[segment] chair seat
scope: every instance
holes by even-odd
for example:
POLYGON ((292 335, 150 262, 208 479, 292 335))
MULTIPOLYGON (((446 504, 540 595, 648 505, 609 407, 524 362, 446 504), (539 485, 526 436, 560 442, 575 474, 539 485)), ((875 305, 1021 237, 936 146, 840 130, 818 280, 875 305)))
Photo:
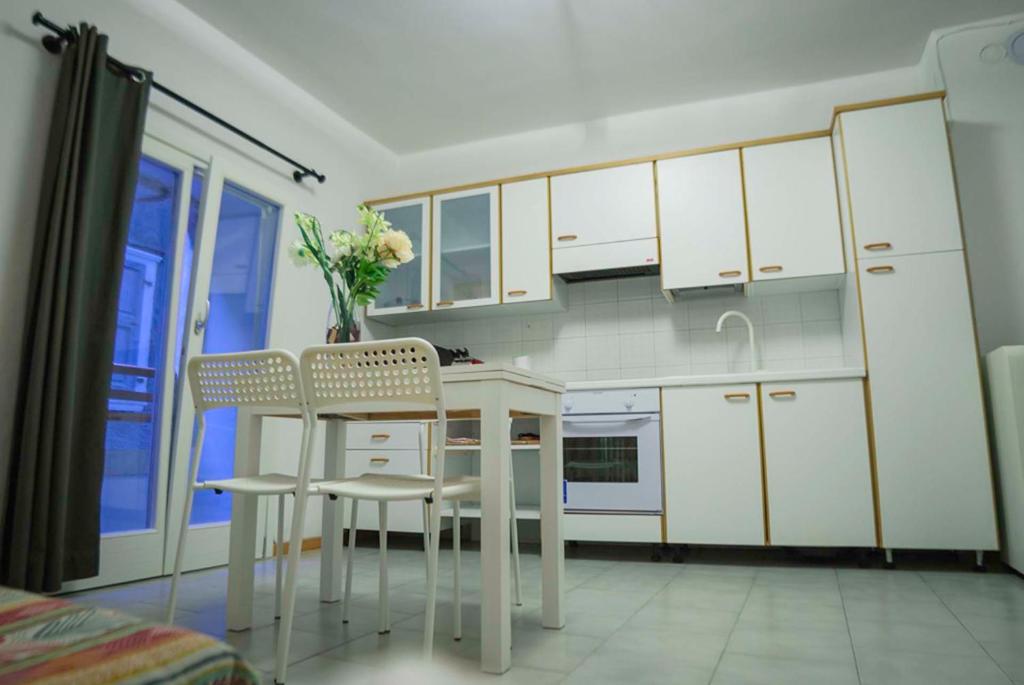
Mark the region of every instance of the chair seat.
POLYGON ((297 477, 278 473, 270 473, 253 476, 216 480, 212 480, 196 483, 195 489, 214 490, 243 494, 266 495, 274 495, 294 493, 297 486, 297 477))
MULTIPOLYGON (((312 486, 311 491, 323 495, 332 495, 361 500, 395 501, 425 499, 434 493, 434 477, 427 475, 411 475, 371 474, 367 473, 354 478, 323 482, 312 486)), ((480 479, 466 476, 444 480, 442 495, 444 499, 459 499, 471 496, 479 496, 480 488, 480 479)))

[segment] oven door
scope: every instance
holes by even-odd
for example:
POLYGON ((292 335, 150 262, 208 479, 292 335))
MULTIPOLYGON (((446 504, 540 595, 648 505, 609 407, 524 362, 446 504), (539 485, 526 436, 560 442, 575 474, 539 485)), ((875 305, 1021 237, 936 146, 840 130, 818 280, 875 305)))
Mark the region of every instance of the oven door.
POLYGON ((658 414, 584 415, 563 417, 563 470, 566 488, 566 511, 662 513, 660 418, 658 414))

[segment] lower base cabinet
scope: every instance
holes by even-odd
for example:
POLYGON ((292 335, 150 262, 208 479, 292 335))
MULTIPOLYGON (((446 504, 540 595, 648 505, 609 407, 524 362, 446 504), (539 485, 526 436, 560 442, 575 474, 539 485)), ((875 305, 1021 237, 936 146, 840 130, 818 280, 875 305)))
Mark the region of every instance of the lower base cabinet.
POLYGON ((876 545, 871 475, 863 387, 861 379, 842 379, 761 385, 761 393, 770 544, 777 546, 871 547, 876 545))
POLYGON ((730 386, 665 387, 662 398, 662 419, 664 445, 665 508, 667 543, 683 544, 763 545, 765 540, 756 384, 730 386))

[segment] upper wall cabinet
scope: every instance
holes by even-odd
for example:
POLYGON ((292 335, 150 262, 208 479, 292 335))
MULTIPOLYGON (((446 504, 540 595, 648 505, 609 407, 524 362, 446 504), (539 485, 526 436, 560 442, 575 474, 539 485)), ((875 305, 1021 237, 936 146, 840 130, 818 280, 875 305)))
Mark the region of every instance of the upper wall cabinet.
POLYGON ((429 225, 430 209, 428 196, 421 199, 375 206, 394 227, 407 233, 413 245, 415 259, 396 268, 382 287, 378 298, 368 306, 367 313, 372 316, 427 309, 429 300, 430 256, 429 225))
POLYGON ((954 181, 945 121, 941 100, 935 99, 899 105, 841 113, 839 124, 845 156, 857 253, 860 258, 879 257, 963 249, 954 181))
POLYGON ((499 301, 499 272, 498 187, 484 188, 438 195, 433 198, 433 307, 439 309, 494 304, 499 301))
POLYGON ((653 163, 648 162, 578 173, 559 175, 551 178, 551 193, 554 273, 567 273, 636 266, 652 266, 658 264, 657 233, 653 163))
POLYGON ((683 157, 657 162, 658 196, 661 236, 661 267, 662 289, 678 289, 747 282, 748 278, 748 264, 743 203, 743 188, 739 150, 727 151, 683 157))
POLYGON ((547 177, 501 185, 502 298, 504 302, 528 302, 551 299, 552 292, 549 214, 549 190, 547 177))
POLYGON ((830 138, 820 137, 746 148, 742 151, 745 176, 745 186, 753 280, 766 280, 841 273, 845 271, 830 138))

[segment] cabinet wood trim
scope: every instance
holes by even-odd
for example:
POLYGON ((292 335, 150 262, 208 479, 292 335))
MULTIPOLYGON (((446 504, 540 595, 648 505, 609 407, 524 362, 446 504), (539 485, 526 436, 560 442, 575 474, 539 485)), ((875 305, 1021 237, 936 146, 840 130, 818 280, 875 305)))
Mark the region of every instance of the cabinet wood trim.
POLYGON ((766 442, 764 428, 763 394, 762 386, 759 382, 757 385, 757 410, 761 468, 762 499, 764 532, 766 546, 771 546, 770 521, 768 490, 766 448, 766 442))

